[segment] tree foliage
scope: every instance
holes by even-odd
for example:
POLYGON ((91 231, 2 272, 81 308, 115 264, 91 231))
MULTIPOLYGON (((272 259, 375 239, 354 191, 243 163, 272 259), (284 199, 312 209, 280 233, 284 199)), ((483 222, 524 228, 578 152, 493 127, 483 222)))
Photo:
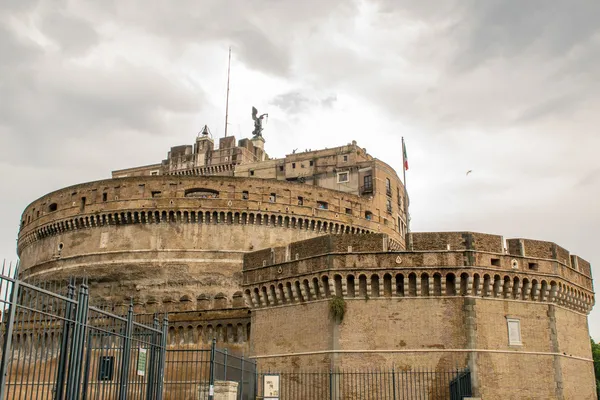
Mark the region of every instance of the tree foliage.
POLYGON ((594 368, 595 375, 596 381, 596 388, 598 396, 599 399, 600 397, 600 344, 596 343, 595 342, 592 338, 590 338, 591 342, 591 346, 594 368))

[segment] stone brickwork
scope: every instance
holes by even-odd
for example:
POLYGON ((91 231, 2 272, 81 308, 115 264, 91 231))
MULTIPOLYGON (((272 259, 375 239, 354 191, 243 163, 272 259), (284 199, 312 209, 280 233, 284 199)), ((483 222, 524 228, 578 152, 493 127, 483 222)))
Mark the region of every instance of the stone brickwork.
MULTIPOLYGON (((271 262, 272 249, 245 255, 243 283, 246 302, 252 305, 252 352, 263 366, 280 369, 360 368, 366 365, 405 368, 433 368, 441 371, 455 365, 471 368, 475 393, 483 398, 536 399, 593 398, 594 384, 587 316, 594 303, 591 278, 578 268, 565 250, 554 244, 537 243, 540 249, 537 253, 513 254, 505 253, 502 236, 473 233, 415 233, 409 240, 420 250, 399 252, 387 250, 383 235, 364 235, 365 248, 356 247, 356 237, 317 238, 290 244, 289 249, 301 245, 303 257, 282 262, 271 262), (334 295, 345 299, 346 311, 341 322, 330 314, 329 302, 334 295), (518 339, 509 337, 509 320, 519 323, 518 339)), ((520 241, 525 247, 532 246, 532 241, 520 241)))

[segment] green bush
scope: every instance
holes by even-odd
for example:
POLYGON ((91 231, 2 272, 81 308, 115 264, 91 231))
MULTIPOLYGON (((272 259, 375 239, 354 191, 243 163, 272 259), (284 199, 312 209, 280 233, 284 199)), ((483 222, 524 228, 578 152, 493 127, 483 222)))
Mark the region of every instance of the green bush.
POLYGON ((330 300, 330 310, 333 316, 336 320, 340 322, 343 320, 346 310, 346 303, 344 299, 340 296, 333 296, 330 300))

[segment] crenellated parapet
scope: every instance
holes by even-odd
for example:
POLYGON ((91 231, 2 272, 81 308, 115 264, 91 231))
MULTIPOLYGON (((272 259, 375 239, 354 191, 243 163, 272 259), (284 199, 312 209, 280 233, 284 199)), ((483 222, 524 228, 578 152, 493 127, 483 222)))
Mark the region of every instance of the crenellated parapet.
MULTIPOLYGON (((402 252, 392 251, 386 246, 385 235, 366 235, 357 243, 355 238, 327 236, 291 244, 285 248, 266 249, 245 255, 243 284, 247 303, 256 308, 301 303, 325 299, 334 296, 369 299, 386 298, 473 296, 497 299, 553 303, 583 313, 589 313, 594 303, 594 293, 588 263, 576 256, 571 256, 564 250, 526 255, 505 253, 501 236, 472 233, 413 234, 413 243, 419 250, 402 252)), ((536 242, 540 249, 560 249, 554 243, 536 242)), ((532 241, 524 241, 525 246, 532 241)))

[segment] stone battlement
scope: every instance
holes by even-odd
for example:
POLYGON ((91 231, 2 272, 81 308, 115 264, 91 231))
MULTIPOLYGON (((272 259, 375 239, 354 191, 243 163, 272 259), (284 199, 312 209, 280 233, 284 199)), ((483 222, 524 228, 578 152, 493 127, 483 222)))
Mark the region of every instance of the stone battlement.
MULTIPOLYGON (((555 302, 578 311, 589 313, 594 303, 593 287, 588 265, 577 256, 562 258, 558 256, 545 258, 498 252, 502 249, 500 236, 472 233, 433 233, 417 234, 420 251, 389 251, 384 234, 364 235, 360 238, 343 236, 337 237, 326 236, 294 243, 287 246, 248 253, 244 256, 243 279, 246 301, 256 307, 260 307, 315 300, 333 295, 356 297, 452 296, 467 295, 519 300, 555 302), (439 250, 450 238, 457 250, 439 250), (426 245, 424 238, 444 238, 426 245), (482 250, 474 250, 477 243, 482 250), (425 250, 429 246, 434 250, 425 250)), ((554 243, 536 242, 545 244, 539 248, 559 248, 554 243)), ((552 256, 552 253, 540 252, 540 256, 552 256)))

